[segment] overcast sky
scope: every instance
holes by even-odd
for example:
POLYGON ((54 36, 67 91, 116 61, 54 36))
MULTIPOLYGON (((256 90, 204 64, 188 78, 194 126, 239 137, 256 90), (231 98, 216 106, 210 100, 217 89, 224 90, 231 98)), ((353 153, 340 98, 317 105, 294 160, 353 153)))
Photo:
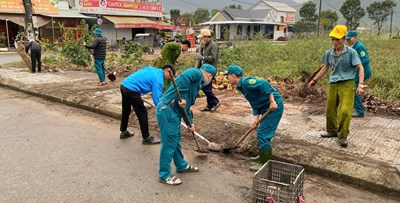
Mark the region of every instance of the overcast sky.
MULTIPOLYGON (((164 0, 164 4, 165 12, 169 12, 170 9, 177 9, 181 10, 181 14, 185 12, 192 12, 196 10, 198 8, 204 8, 211 9, 215 8, 220 9, 226 6, 233 4, 241 4, 244 9, 248 8, 258 2, 260 1, 258 0, 164 0)), ((299 3, 307 1, 308 0, 276 0, 276 2, 283 2, 287 3, 291 6, 296 8, 299 3)))

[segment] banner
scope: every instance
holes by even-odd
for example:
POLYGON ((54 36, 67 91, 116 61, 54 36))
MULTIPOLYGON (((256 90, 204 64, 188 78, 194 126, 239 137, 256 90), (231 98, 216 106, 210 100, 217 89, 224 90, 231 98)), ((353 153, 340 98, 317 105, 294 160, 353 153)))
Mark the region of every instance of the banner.
POLYGON ((191 45, 190 49, 191 48, 195 48, 195 37, 194 30, 190 28, 190 30, 189 28, 186 32, 186 40, 190 41, 191 45))
POLYGON ((162 9, 161 2, 151 3, 143 3, 135 2, 135 0, 79 0, 80 10, 81 13, 93 13, 105 15, 118 15, 141 16, 158 17, 162 17, 162 9))
MULTIPOLYGON (((58 9, 56 3, 52 2, 49 1, 51 0, 31 0, 33 8, 33 13, 36 14, 58 14, 58 9)), ((0 12, 13 13, 25 13, 25 11, 22 0, 0 0, 0 12)))
POLYGON ((100 9, 99 4, 100 6, 100 0, 79 0, 79 5, 81 14, 82 13, 99 13, 100 9))
POLYGON ((295 13, 287 12, 286 15, 286 22, 290 22, 294 23, 295 21, 295 13))

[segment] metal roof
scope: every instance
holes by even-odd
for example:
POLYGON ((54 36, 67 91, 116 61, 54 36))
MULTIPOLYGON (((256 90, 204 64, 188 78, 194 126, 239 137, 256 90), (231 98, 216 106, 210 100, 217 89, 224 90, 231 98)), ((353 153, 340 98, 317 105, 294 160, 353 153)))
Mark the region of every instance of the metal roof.
POLYGON ((263 2, 273 8, 279 11, 296 12, 296 9, 295 9, 291 7, 285 3, 280 3, 271 1, 267 1, 263 0, 262 2, 263 2))
POLYGON ((269 9, 255 10, 248 10, 236 9, 226 8, 222 10, 222 14, 227 13, 233 21, 234 20, 239 20, 237 19, 246 20, 264 20, 270 11, 269 9))

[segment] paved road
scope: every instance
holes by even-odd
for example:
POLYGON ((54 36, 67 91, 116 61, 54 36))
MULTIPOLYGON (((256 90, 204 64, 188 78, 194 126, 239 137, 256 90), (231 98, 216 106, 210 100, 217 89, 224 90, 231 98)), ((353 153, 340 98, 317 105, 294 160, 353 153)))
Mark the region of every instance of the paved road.
MULTIPOLYGON (((194 174, 184 174, 180 176, 184 182, 181 186, 172 187, 158 183, 157 174, 159 146, 144 146, 140 144, 140 139, 136 136, 130 139, 122 141, 118 139, 118 121, 83 111, 53 103, 12 91, 0 88, 0 184, 0 202, 161 202, 248 202, 250 197, 250 190, 252 183, 252 174, 247 171, 248 161, 236 160, 211 153, 207 160, 198 159, 186 150, 187 160, 201 167, 201 172, 194 174), (235 167, 235 171, 230 170, 235 167)), ((308 202, 383 202, 392 203, 399 202, 399 199, 389 198, 368 192, 340 183, 324 179, 318 176, 307 174, 304 188, 308 202)))
POLYGON ((4 64, 9 63, 16 61, 22 61, 22 58, 18 55, 19 54, 15 52, 11 52, 9 53, 0 53, 0 64, 4 64))

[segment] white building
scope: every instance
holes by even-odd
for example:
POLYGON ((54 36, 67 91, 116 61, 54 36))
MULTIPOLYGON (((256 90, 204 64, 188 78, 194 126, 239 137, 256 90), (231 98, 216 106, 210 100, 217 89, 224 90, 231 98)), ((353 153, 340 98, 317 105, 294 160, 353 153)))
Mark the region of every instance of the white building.
POLYGON ((288 23, 294 23, 296 10, 286 4, 269 1, 264 1, 262 0, 247 10, 225 8, 220 11, 208 22, 202 23, 202 24, 210 27, 215 33, 215 38, 219 40, 250 39, 255 36, 261 36, 275 40, 279 37, 287 35, 288 29, 288 23))

